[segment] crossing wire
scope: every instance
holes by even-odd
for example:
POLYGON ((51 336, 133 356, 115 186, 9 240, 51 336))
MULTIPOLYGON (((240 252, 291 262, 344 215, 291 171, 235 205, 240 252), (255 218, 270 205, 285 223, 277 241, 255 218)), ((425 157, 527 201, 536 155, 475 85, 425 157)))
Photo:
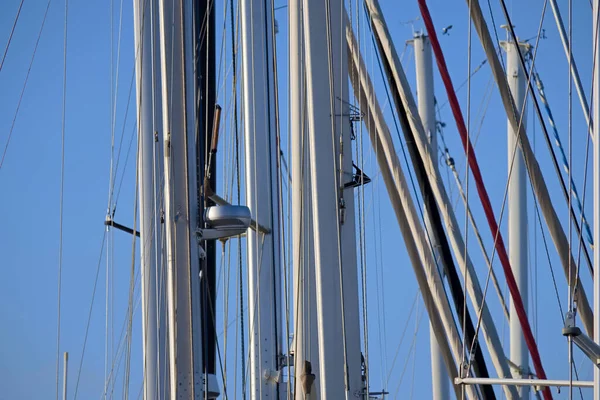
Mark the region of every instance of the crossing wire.
MULTIPOLYGON (((543 83, 536 68, 534 70, 533 76, 540 99, 544 107, 550 126, 551 126, 555 144, 559 152, 565 173, 569 175, 570 168, 562 143, 559 136, 557 127, 548 101, 544 89, 543 83)), ((593 246, 593 240, 591 230, 581 203, 580 198, 573 179, 571 176, 570 183, 571 192, 581 217, 586 239, 591 247, 593 246)))
POLYGON ((39 32, 37 38, 26 76, 20 95, 14 115, 6 144, 5 145, 2 156, 0 160, 0 169, 2 168, 12 136, 17 118, 27 85, 30 74, 38 47, 43 31, 47 17, 51 2, 51 0, 48 1, 39 32))
POLYGON ((1 71, 7 55, 12 39, 15 29, 19 19, 24 0, 21 0, 11 30, 3 55, 2 59, 0 62, 0 71, 1 71))

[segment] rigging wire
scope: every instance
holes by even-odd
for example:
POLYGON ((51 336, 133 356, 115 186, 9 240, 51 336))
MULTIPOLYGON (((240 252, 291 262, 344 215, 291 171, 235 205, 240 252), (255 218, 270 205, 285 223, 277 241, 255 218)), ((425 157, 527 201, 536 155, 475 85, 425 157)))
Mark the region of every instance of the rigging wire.
MULTIPOLYGON (((469 83, 471 78, 485 66, 487 62, 487 58, 484 58, 477 66, 476 68, 471 71, 469 70, 470 72, 467 77, 461 84, 457 86, 456 91, 456 93, 460 92, 463 87, 469 83)), ((448 99, 440 106, 439 107, 439 111, 441 111, 445 106, 449 104, 449 100, 448 99)))
POLYGON ((65 136, 66 114, 66 99, 67 77, 67 50, 68 16, 68 0, 65 0, 64 19, 63 65, 62 110, 61 145, 60 189, 59 208, 59 238, 57 284, 57 329, 56 352, 56 400, 59 398, 59 391, 60 349, 61 327, 61 307, 62 285, 63 251, 63 233, 64 211, 64 192, 65 170, 65 136))
POLYGON ((491 278, 499 298, 500 303, 507 321, 510 319, 509 312, 497 277, 493 269, 492 263, 488 255, 479 230, 475 220, 471 211, 471 207, 468 205, 464 190, 454 163, 454 159, 450 155, 448 148, 446 144, 442 128, 440 127, 438 131, 440 133, 439 137, 441 138, 443 146, 442 150, 444 154, 448 168, 452 171, 456 184, 458 188, 460 197, 462 198, 465 209, 474 233, 478 241, 481 250, 487 265, 490 272, 491 278))
MULTIPOLYGON (((467 17, 468 21, 467 59, 467 121, 466 130, 467 140, 470 141, 471 127, 471 77, 472 43, 472 21, 467 17)), ((463 284, 466 292, 468 278, 467 263, 469 231, 468 219, 468 215, 466 212, 464 226, 464 253, 463 257, 465 261, 463 268, 463 284)), ((463 345, 461 365, 465 365, 467 338, 466 324, 467 308, 467 300, 465 295, 463 301, 463 318, 462 322, 463 336, 463 345)), ((466 148, 466 153, 465 184, 466 188, 465 193, 465 198, 466 208, 469 209, 469 164, 471 152, 470 148, 466 148)), ((472 338, 473 343, 471 346, 473 347, 477 340, 477 331, 472 338)), ((463 384, 461 392, 462 397, 465 398, 465 387, 463 384)), ((468 0, 468 11, 471 12, 471 0, 468 0)), ((463 368, 460 368, 459 373, 463 378, 463 368)), ((469 359, 469 367, 471 363, 471 359, 469 359)), ((464 373, 469 371, 468 368, 464 373)))
POLYGON ((21 104, 27 85, 30 74, 38 47, 43 31, 47 17, 51 2, 51 0, 48 1, 43 18, 39 32, 36 41, 33 52, 26 75, 13 118, 10 130, 8 136, 6 144, 5 144, 2 156, 0 159, 0 171, 4 163, 7 152, 13 133, 15 125, 20 108, 21 104))
POLYGON ((423 308, 419 313, 416 319, 416 324, 408 356, 404 364, 403 369, 400 375, 399 380, 395 393, 395 398, 397 398, 399 390, 400 390, 401 384, 407 368, 411 353, 414 354, 416 350, 415 348, 418 335, 418 330, 422 316, 424 312, 423 308))
MULTIPOLYGON (((569 36, 568 40, 569 44, 569 58, 568 62, 569 66, 568 76, 568 137, 569 165, 572 165, 572 121, 573 117, 572 112, 572 81, 570 71, 572 67, 572 63, 573 59, 572 54, 572 41, 573 25, 572 21, 573 5, 572 0, 568 0, 568 16, 569 36)), ((569 384, 569 399, 572 400, 573 396, 573 338, 570 334, 567 338, 568 342, 569 384)), ((569 252, 572 247, 572 224, 569 220, 568 229, 568 244, 569 252)), ((569 311, 573 310, 571 299, 571 282, 569 279, 568 284, 568 295, 569 311)), ((572 190, 569 190, 568 197, 568 206, 571 211, 572 197, 572 190)), ((572 257, 569 257, 569 276, 571 276, 571 272, 573 267, 572 262, 572 257)), ((569 182, 572 182, 572 170, 568 168, 568 176, 569 182)))
POLYGON ((97 265, 96 271, 95 278, 92 291, 92 296, 90 304, 84 337, 82 352, 80 359, 76 382, 75 386, 74 397, 76 400, 78 391, 84 357, 86 348, 92 314, 93 306, 95 299, 96 292, 102 258, 104 251, 104 245, 106 240, 107 234, 106 230, 103 229, 103 235, 102 242, 100 248, 100 253, 97 265))
MULTIPOLYGON (((547 115, 548 121, 552 130, 555 145, 559 151, 564 171, 569 174, 571 173, 570 165, 565 154, 551 109, 545 93, 543 83, 536 68, 533 75, 538 93, 547 115)), ((573 198, 578 208, 579 214, 583 216, 583 223, 580 225, 583 226, 586 238, 590 247, 593 246, 593 240, 591 230, 586 217, 575 183, 572 177, 570 179, 570 187, 573 198)))
POLYGON ((3 54, 2 59, 0 62, 0 73, 1 71, 3 66, 9 49, 16 26, 18 22, 21 11, 24 1, 25 0, 21 0, 13 23, 5 49, 3 54))
POLYGON ((409 314, 407 318, 402 332, 400 336, 399 344, 398 345, 393 359, 392 364, 387 372, 386 385, 388 385, 399 354, 400 349, 410 322, 412 314, 415 309, 416 304, 419 297, 419 290, 416 291, 413 301, 409 311, 409 314))
MULTIPOLYGON (((585 208, 586 193, 587 183, 587 176, 589 156, 590 134, 587 139, 586 146, 586 153, 584 173, 583 192, 583 203, 582 207, 585 208)), ((600 24, 596 24, 594 36, 595 38, 593 48, 593 55, 592 70, 596 69, 596 54, 598 42, 598 38, 599 28, 600 24)), ((578 261, 576 265, 576 277, 579 278, 580 272, 580 266, 579 260, 581 256, 582 246, 582 237, 579 233, 578 246, 578 261)), ((592 75, 590 93, 594 93, 594 83, 595 75, 592 75)), ((578 283, 576 282, 573 289, 573 294, 572 299, 574 300, 576 294, 578 283)), ((588 121, 587 127, 588 133, 591 132, 592 127, 591 125, 592 121, 588 121)), ((590 105, 590 110, 594 106, 593 99, 590 105)), ((600 14, 600 7, 598 11, 600 14)), ((600 18, 597 14, 596 17, 600 18)), ((579 217, 583 219, 583 216, 579 217)))
MULTIPOLYGON (((130 283, 128 313, 126 360, 125 375, 123 387, 124 393, 124 399, 128 400, 129 396, 130 370, 131 346, 131 341, 133 318, 133 302, 135 283, 135 269, 136 243, 137 235, 133 234, 132 237, 131 254, 130 283)), ((133 219, 133 231, 135 232, 137 228, 138 198, 139 192, 138 179, 139 181, 139 168, 136 168, 135 187, 133 219)), ((138 150, 138 160, 140 156, 138 150)))
MULTIPOLYGON (((239 131, 237 115, 238 115, 237 106, 237 52, 236 39, 239 32, 239 11, 241 4, 241 0, 238 0, 237 26, 234 26, 234 0, 230 0, 230 4, 231 12, 230 16, 233 72, 232 79, 233 95, 234 123, 236 183, 237 204, 240 204, 241 198, 240 167, 239 131)), ((244 308, 243 293, 244 295, 243 284, 242 244, 240 237, 237 241, 239 288, 239 312, 240 314, 239 321, 241 356, 242 399, 246 400, 246 378, 245 373, 246 369, 245 354, 244 308)), ((235 364, 235 369, 237 369, 237 360, 235 364)))

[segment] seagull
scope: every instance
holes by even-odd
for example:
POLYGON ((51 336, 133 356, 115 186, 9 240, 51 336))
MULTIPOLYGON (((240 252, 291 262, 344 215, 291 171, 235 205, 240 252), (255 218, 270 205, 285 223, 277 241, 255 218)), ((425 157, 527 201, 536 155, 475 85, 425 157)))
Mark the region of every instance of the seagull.
POLYGON ((452 25, 448 25, 448 26, 442 29, 442 34, 444 35, 448 35, 449 37, 449 30, 453 27, 452 25))

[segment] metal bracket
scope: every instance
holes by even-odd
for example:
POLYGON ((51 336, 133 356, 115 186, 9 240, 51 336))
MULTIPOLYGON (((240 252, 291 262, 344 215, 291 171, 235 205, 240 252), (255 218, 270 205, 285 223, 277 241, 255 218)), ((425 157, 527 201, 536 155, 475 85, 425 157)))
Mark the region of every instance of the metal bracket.
POLYGON ((579 329, 575 324, 575 313, 571 311, 566 313, 565 321, 565 325, 562 331, 563 336, 570 337, 571 339, 594 364, 597 368, 600 366, 600 345, 596 343, 579 329))
POLYGON ((371 178, 362 171, 357 165, 353 163, 354 173, 350 182, 346 182, 344 185, 344 189, 348 188, 352 188, 367 184, 371 182, 371 178))
POLYGON ((130 228, 120 224, 113 221, 111 217, 107 215, 107 216, 104 223, 105 226, 110 226, 122 231, 133 235, 134 234, 138 237, 140 237, 140 232, 136 230, 136 231, 130 228))

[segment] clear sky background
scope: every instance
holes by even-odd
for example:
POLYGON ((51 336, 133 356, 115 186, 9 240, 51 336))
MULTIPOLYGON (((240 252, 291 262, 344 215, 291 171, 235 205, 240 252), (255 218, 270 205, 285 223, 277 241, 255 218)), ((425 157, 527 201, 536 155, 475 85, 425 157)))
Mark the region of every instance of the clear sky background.
MULTIPOLYGON (((116 98, 114 163, 119 159, 115 185, 116 221, 132 227, 135 186, 135 137, 130 151, 129 146, 135 126, 135 88, 130 97, 134 58, 132 1, 123 1, 121 32, 119 36, 120 3, 100 2, 70 1, 68 27, 63 256, 62 326, 60 351, 70 352, 69 399, 74 397, 95 278, 99 275, 77 398, 101 398, 105 373, 106 289, 107 248, 103 242, 111 157, 111 98, 116 98)), ((63 61, 64 1, 52 1, 4 162, 0 170, 0 271, 0 399, 50 399, 55 397, 57 300, 63 61)), ((410 311, 418 288, 366 134, 364 130, 365 172, 374 179, 365 190, 366 215, 370 373, 372 390, 386 389, 400 398, 430 398, 429 334, 422 300, 410 311), (405 325, 407 333, 399 347, 405 325)), ((564 379, 568 377, 567 345, 560 332, 562 323, 531 195, 529 220, 531 273, 530 316, 548 378, 564 379)), ((0 152, 5 147, 46 7, 46 0, 25 1, 8 55, 0 73, 0 152)), ((507 174, 506 120, 496 89, 482 123, 476 150, 497 217, 500 212, 507 174)), ((543 25, 547 39, 541 40, 536 63, 566 148, 568 120, 568 66, 549 7, 543 25)), ((117 231, 107 234, 111 288, 109 295, 109 355, 118 351, 127 306, 132 245, 131 236, 117 231)), ((442 28, 452 24, 449 36, 440 36, 455 87, 468 76, 468 13, 466 1, 429 1, 429 5, 439 35, 442 28)), ((589 99, 591 76, 591 7, 588 2, 575 2, 573 19, 574 52, 589 99)), ((421 21, 406 23, 419 15, 416 1, 380 1, 399 54, 414 30, 424 29, 421 21)), ((529 105, 528 132, 559 215, 567 229, 568 214, 539 126, 529 105)), ((229 397, 239 397, 239 378, 233 378, 236 358, 239 372, 239 348, 235 347, 236 274, 233 260, 230 283, 222 277, 218 310, 222 316, 224 287, 229 287, 229 344, 224 356, 228 363, 229 397)), ((287 154, 287 10, 277 10, 282 144, 287 154)), ((544 1, 508 1, 517 33, 524 39, 536 36, 544 1)), ((574 91, 573 98, 573 171, 579 192, 583 193, 586 124, 574 91)), ((382 80, 361 7, 361 45, 394 136, 391 107, 385 100, 382 80)), ((472 134, 476 135, 484 109, 483 100, 491 74, 486 65, 472 79, 471 106, 472 134)), ((139 301, 133 330, 130 395, 137 399, 141 386, 141 333, 139 301)), ((441 120, 446 123, 445 138, 462 176, 464 172, 462 149, 448 105, 441 110, 441 120)), ((219 81, 219 103, 230 102, 230 35, 227 31, 219 81)), ((20 1, 4 0, 0 14, 0 45, 3 52, 20 1)), ((556 252, 548 236, 551 264, 555 271, 560 300, 566 308, 567 289, 556 252)), ((508 350, 508 329, 492 288, 487 296, 499 331, 508 350)), ((471 181, 469 199, 490 253, 492 241, 471 181)), ((473 233, 469 228, 469 250, 483 281, 486 269, 473 233)), ((472 69, 485 59, 474 28, 472 34, 472 69)), ((410 46, 402 59, 408 78, 414 83, 414 58, 410 46)), ((221 50, 224 8, 217 2, 217 56, 221 50)), ((576 357, 581 379, 591 379, 592 367, 578 353, 576 357)), ((114 357, 119 368, 114 397, 122 398, 123 357, 114 357)), ((436 98, 442 105, 447 99, 435 67, 436 98)), ((497 1, 490 0, 497 28, 505 22, 497 1)), ((591 300, 591 280, 587 267, 582 269, 582 280, 591 300)), ((232 133, 230 122, 223 124, 222 143, 227 143, 232 133)), ((465 86, 458 94, 466 117, 467 91, 465 86)), ((455 182, 451 176, 446 188, 457 199, 455 182)), ((457 202, 457 217, 464 226, 464 207, 457 202)), ((591 196, 586 205, 587 218, 592 219, 591 196)), ((567 24, 567 1, 559 1, 567 24)), ((504 282, 497 257, 493 267, 504 282)), ((486 2, 481 3, 491 28, 486 2)), ((565 390, 559 395, 554 398, 568 398, 565 390)), ((352 1, 353 15, 359 7, 352 1)), ((220 333, 224 324, 219 317, 220 333)), ((444 163, 439 169, 446 175, 444 163)))

